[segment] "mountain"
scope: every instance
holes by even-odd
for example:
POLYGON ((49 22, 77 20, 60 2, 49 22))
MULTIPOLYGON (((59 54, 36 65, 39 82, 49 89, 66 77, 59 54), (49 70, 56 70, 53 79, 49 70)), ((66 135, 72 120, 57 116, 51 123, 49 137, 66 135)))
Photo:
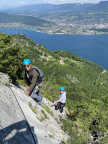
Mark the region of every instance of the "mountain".
POLYGON ((44 26, 42 25, 35 26, 35 30, 42 31, 40 32, 54 33, 59 34, 57 33, 74 34, 101 34, 108 33, 108 14, 107 16, 108 10, 108 1, 103 1, 97 4, 66 4, 56 5, 46 4, 32 5, 20 7, 18 8, 5 11, 5 12, 10 14, 19 15, 30 16, 38 18, 45 21, 50 22, 50 26, 46 23, 44 26))
POLYGON ((38 13, 42 13, 47 12, 51 10, 54 10, 56 6, 57 5, 45 4, 38 4, 36 5, 32 5, 24 6, 13 9, 12 8, 10 12, 10 8, 9 10, 6 10, 6 12, 17 14, 17 13, 20 14, 25 14, 26 11, 28 15, 28 13, 34 13, 32 12, 38 13))
POLYGON ((26 25, 31 26, 42 26, 46 24, 49 25, 49 22, 41 19, 39 18, 38 18, 31 16, 16 15, 11 15, 6 13, 2 13, 1 11, 0 16, 0 24, 3 24, 1 23, 6 24, 11 23, 9 24, 13 23, 17 23, 26 25))
POLYGON ((101 9, 99 10, 108 11, 108 1, 104 1, 100 2, 97 6, 97 10, 99 8, 101 9))
POLYGON ((102 12, 107 11, 108 11, 108 1, 103 1, 97 4, 79 4, 81 3, 74 4, 76 3, 72 4, 62 4, 58 5, 48 4, 42 4, 32 5, 24 6, 9 10, 6 11, 10 13, 22 14, 26 14, 24 15, 31 13, 29 14, 33 14, 33 15, 37 13, 38 14, 43 14, 47 13, 52 14, 56 12, 56 13, 61 12, 61 13, 66 12, 64 13, 71 12, 75 14, 79 12, 79 13, 86 12, 94 11, 99 12, 99 10, 104 11, 102 12))
POLYGON ((58 13, 59 12, 64 12, 62 11, 69 12, 79 12, 92 7, 95 5, 93 4, 82 4, 78 3, 80 4, 63 4, 59 5, 47 4, 42 4, 32 5, 24 6, 13 9, 10 10, 10 9, 6 11, 7 13, 22 14, 26 15, 29 14, 37 14, 35 13, 40 14, 45 14, 49 13, 49 14, 51 13, 52 14, 56 12, 58 13))
MULTIPOLYGON (((64 51, 56 51, 52 52, 45 48, 41 44, 35 43, 24 35, 18 35, 10 36, 12 35, 7 35, 0 33, 0 71, 9 75, 14 83, 18 82, 18 83, 25 85, 23 78, 23 71, 24 67, 22 66, 22 62, 24 58, 31 58, 32 64, 38 66, 44 72, 44 76, 43 85, 41 90, 43 97, 53 101, 58 99, 59 91, 60 86, 65 86, 67 94, 67 99, 66 108, 68 112, 65 119, 60 121, 61 128, 71 137, 67 143, 68 144, 73 144, 77 143, 80 144, 88 142, 93 143, 95 142, 95 136, 97 141, 101 144, 107 143, 108 139, 108 126, 107 119, 108 111, 107 107, 108 99, 108 71, 99 66, 92 62, 84 60, 80 57, 68 52, 64 51)), ((23 100, 23 95, 21 96, 22 91, 18 92, 16 88, 13 88, 15 93, 19 94, 23 100)), ((34 109, 30 103, 30 106, 35 113, 36 113, 34 109)), ((55 109, 52 113, 56 113, 55 109)), ((49 105, 50 111, 51 109, 49 105)), ((51 124, 53 125, 53 121, 51 124)), ((47 109, 48 112, 48 108, 47 109)))

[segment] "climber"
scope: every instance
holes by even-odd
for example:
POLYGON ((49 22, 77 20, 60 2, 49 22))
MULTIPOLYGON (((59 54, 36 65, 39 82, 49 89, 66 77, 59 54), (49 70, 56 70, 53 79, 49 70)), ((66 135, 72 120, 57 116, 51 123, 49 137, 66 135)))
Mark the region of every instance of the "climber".
POLYGON ((24 59, 23 64, 25 67, 25 81, 28 86, 26 89, 26 95, 29 96, 30 96, 38 102, 38 104, 42 104, 42 97, 40 92, 40 88, 42 85, 42 80, 43 74, 41 70, 39 68, 35 67, 32 66, 31 63, 30 59, 24 59))
POLYGON ((55 110, 59 110, 61 114, 63 111, 63 109, 65 105, 66 101, 66 92, 64 87, 63 85, 60 89, 60 91, 59 100, 54 102, 53 105, 54 103, 55 109, 55 110))

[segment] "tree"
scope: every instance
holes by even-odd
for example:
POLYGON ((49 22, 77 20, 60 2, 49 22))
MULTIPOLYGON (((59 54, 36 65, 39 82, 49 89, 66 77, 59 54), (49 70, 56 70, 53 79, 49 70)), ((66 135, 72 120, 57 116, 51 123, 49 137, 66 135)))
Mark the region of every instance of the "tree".
POLYGON ((22 64, 24 58, 28 56, 27 55, 26 52, 17 45, 16 44, 13 48, 12 45, 14 44, 11 44, 12 39, 11 35, 10 37, 7 37, 3 38, 3 36, 0 40, 0 46, 2 43, 2 46, 0 50, 0 71, 6 73, 10 76, 13 81, 13 82, 17 79, 22 77, 22 73, 23 69, 22 64), (8 44, 8 48, 7 46, 8 44))

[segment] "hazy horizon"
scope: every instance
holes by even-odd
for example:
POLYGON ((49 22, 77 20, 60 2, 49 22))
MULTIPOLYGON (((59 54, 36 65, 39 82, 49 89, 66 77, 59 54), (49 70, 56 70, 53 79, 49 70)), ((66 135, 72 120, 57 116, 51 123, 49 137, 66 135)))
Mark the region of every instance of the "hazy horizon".
POLYGON ((1 0, 0 5, 0 9, 4 9, 18 7, 27 5, 40 4, 62 4, 71 3, 69 4, 76 3, 82 3, 80 4, 89 3, 95 3, 93 4, 98 3, 102 1, 107 1, 105 0, 94 0, 96 1, 92 0, 35 0, 37 1, 31 0, 1 0))

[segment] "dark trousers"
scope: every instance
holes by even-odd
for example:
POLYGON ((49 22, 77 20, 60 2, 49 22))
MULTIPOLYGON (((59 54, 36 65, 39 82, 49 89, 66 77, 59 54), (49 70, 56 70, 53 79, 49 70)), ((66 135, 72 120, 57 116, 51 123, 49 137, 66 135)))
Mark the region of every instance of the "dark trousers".
POLYGON ((31 93, 31 97, 37 101, 37 102, 42 101, 42 97, 40 91, 40 89, 38 88, 34 88, 33 92, 31 93))
POLYGON ((56 106, 55 104, 55 110, 59 110, 61 114, 63 111, 63 109, 65 105, 65 103, 58 102, 56 106))

